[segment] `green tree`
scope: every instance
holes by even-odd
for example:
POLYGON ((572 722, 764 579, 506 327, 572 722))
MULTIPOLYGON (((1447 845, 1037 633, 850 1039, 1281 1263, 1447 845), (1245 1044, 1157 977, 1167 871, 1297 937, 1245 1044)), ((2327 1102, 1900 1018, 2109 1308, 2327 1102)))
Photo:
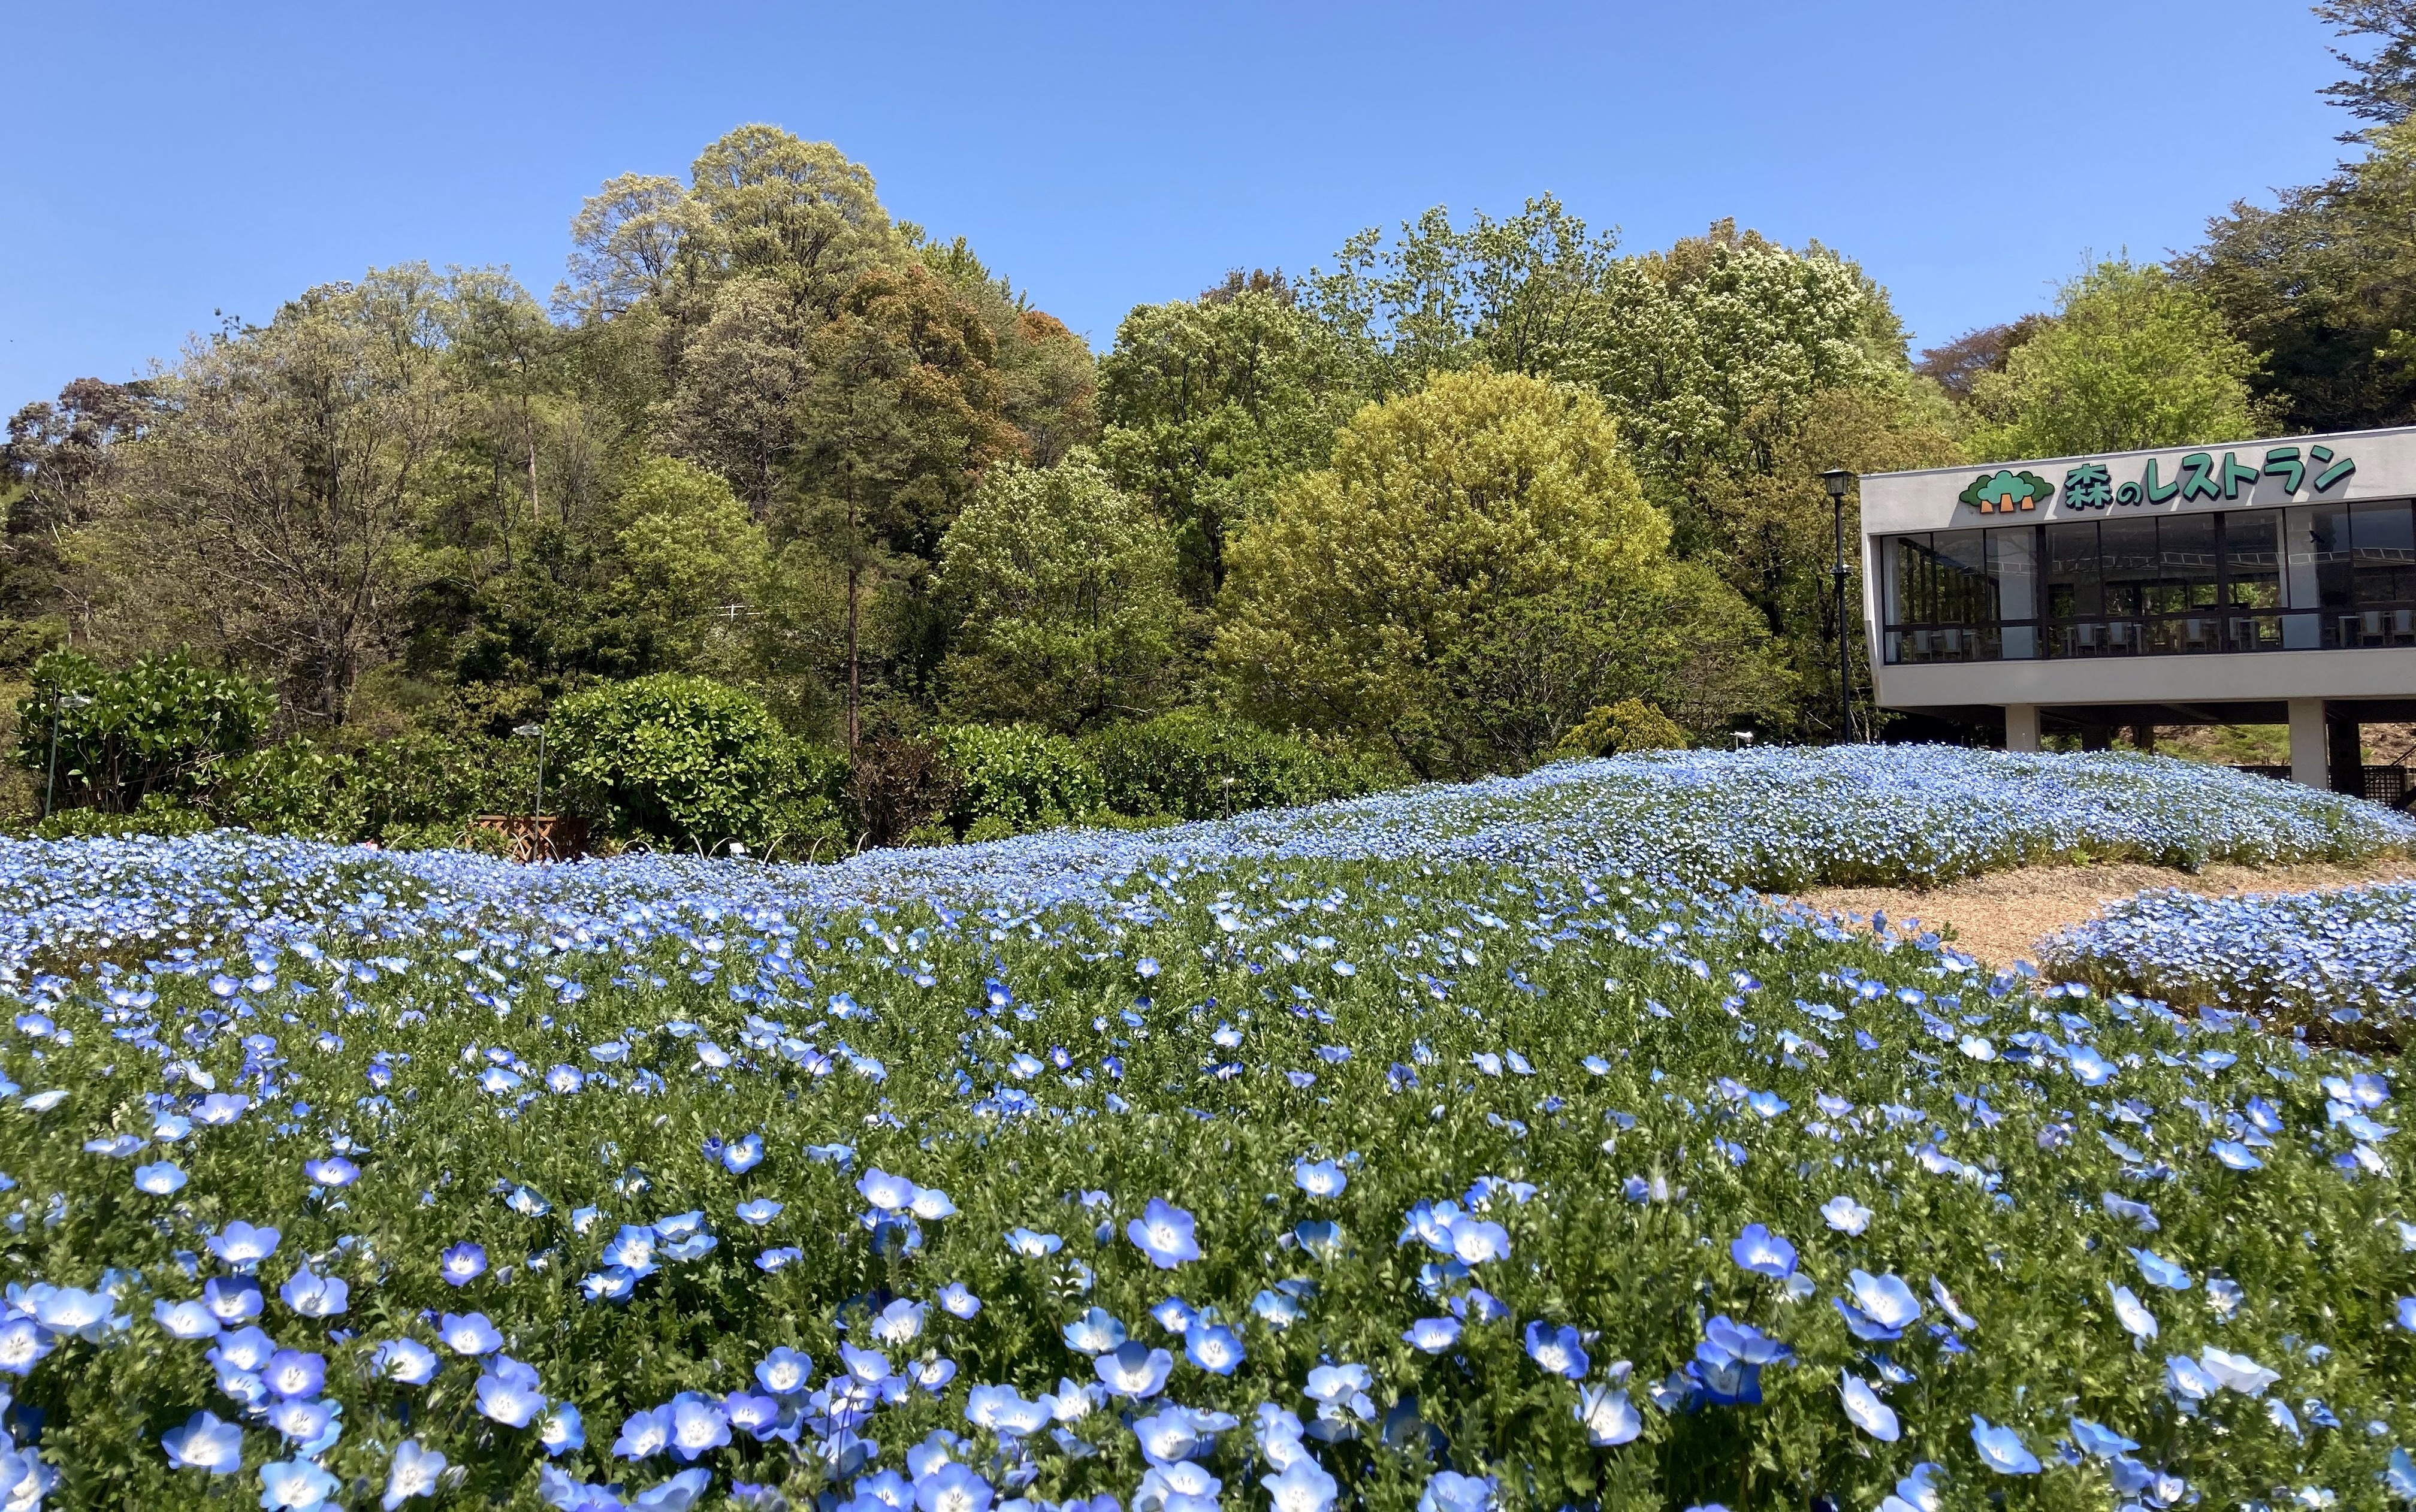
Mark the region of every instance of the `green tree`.
POLYGON ((694 677, 664 674, 587 689, 557 703, 550 720, 561 751, 560 777, 571 801, 616 835, 704 852, 734 840, 761 850, 826 826, 835 818, 824 797, 807 798, 799 773, 799 754, 761 702, 741 690, 694 677))
POLYGON ((2209 297, 2155 265, 2106 262, 2062 287, 2056 322, 2010 352, 2001 369, 1983 375, 1972 385, 1972 407, 1978 416, 1968 441, 1980 460, 2079 455, 2216 441, 2256 434, 2264 420, 2249 388, 2257 354, 2232 335, 2209 297))
POLYGON ((1436 376, 1422 391, 1365 408, 1337 437, 1332 467, 1295 477, 1233 542, 1216 654, 1245 709, 1272 724, 1324 731, 1393 751, 1421 777, 1464 777, 1533 764, 1594 708, 1638 695, 1667 702, 1683 681, 1714 683, 1695 663, 1708 647, 1724 661, 1751 661, 1761 653, 1749 614, 1707 569, 1682 570, 1668 558, 1669 522, 1643 499, 1609 413, 1592 393, 1530 377, 1480 371, 1436 376))
POLYGON ((199 666, 181 650, 165 657, 141 658, 123 670, 109 670, 86 656, 64 651, 45 655, 32 668, 32 690, 17 708, 17 761, 46 782, 52 766, 52 732, 55 722, 58 807, 94 807, 111 813, 133 812, 147 799, 184 801, 204 794, 221 766, 251 750, 276 709, 274 695, 249 679, 199 666))
POLYGON ((1173 584, 1174 554, 1167 527, 1148 510, 1122 493, 1090 453, 1079 450, 1053 469, 1033 469, 1011 460, 993 467, 941 544, 941 595, 959 625, 955 647, 942 669, 950 707, 965 718, 1033 722, 1070 735, 1110 719, 1142 716, 1162 706, 1184 645, 1186 607, 1173 584))
POLYGON ((702 658, 708 639, 730 625, 732 606, 743 612, 747 599, 760 588, 767 564, 766 534, 721 476, 679 458, 650 456, 632 469, 621 491, 621 504, 630 516, 614 537, 627 576, 621 585, 633 611, 672 636, 690 664, 702 658))
POLYGON ((1113 350, 1099 363, 1102 458, 1123 487, 1173 522, 1181 586, 1195 603, 1209 603, 1223 580, 1225 538, 1290 472, 1325 464, 1335 431, 1362 400, 1331 332, 1298 305, 1280 275, 1236 276, 1194 300, 1136 307, 1120 323, 1113 350))

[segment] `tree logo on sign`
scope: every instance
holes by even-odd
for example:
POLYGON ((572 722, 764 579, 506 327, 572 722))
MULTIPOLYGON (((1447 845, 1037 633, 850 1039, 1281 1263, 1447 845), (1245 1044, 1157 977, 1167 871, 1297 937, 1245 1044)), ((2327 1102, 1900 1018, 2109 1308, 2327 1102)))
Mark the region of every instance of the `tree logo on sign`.
POLYGON ((2047 480, 2032 472, 2002 470, 1980 474, 1957 496, 1959 502, 1973 506, 1982 514, 2030 511, 2052 498, 2054 487, 2047 480))

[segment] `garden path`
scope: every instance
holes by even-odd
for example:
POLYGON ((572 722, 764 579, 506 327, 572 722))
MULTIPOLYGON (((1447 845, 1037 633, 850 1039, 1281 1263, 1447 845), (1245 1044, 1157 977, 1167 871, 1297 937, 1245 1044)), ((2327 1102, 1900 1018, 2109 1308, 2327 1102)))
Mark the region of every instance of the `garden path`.
POLYGON ((2330 890, 2365 882, 2416 877, 2416 861, 2385 857, 2360 861, 2259 868, 2227 863, 2212 864, 2197 875, 2140 862, 2035 866, 1970 877, 1934 889, 1846 888, 1815 890, 1793 898, 1817 909, 1868 917, 1877 908, 1894 925, 1910 918, 1942 933, 1951 924, 1955 946, 1993 968, 2019 959, 2036 960, 2038 944, 2058 929, 2092 920, 2105 905, 2150 889, 2177 889, 2211 896, 2330 890))

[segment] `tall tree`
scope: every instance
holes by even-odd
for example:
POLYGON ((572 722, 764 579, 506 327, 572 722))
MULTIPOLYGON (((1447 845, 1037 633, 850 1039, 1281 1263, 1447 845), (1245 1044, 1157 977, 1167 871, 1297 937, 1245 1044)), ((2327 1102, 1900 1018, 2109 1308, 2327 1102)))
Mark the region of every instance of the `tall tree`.
MULTIPOLYGON (((1307 727, 1390 747, 1421 776, 1459 778, 1532 764, 1595 709, 1634 696, 1675 705, 1686 685, 1756 696, 1759 637, 1751 617, 1708 569, 1669 561, 1668 521, 1643 499, 1608 412, 1590 391, 1524 376, 1479 371, 1437 375, 1419 391, 1364 408, 1337 437, 1332 467, 1294 476, 1235 539, 1216 652, 1244 708, 1272 725, 1307 727)), ((1693 711, 1719 722, 1739 710, 1693 711)))
POLYGON ((2248 384, 2257 366, 2257 354, 2229 332, 2220 312, 2203 293, 2156 266, 2108 261, 2062 287, 2056 322, 2011 352, 2001 369, 1976 380, 1971 403, 1980 417, 1968 441, 1983 459, 2051 457, 2137 449, 2236 438, 2256 433, 2265 421, 2248 384))
MULTIPOLYGON (((2351 76, 2320 91, 2358 117, 2384 127, 2397 126, 2416 111, 2416 0, 2323 0, 2312 7, 2317 18, 2333 26, 2337 37, 2379 38, 2380 46, 2369 56, 2360 56, 2335 49, 2333 56, 2350 69, 2351 76)), ((2338 140, 2352 142, 2367 140, 2365 130, 2344 132, 2338 140)))
POLYGON ((1191 301, 1136 307, 1120 323, 1113 350, 1100 362, 1101 457, 1125 487, 1152 505, 1173 525, 1180 582, 1194 603, 1206 605, 1223 583, 1225 541, 1288 474, 1325 463, 1336 429, 1363 398, 1331 332, 1300 307, 1280 275, 1236 276, 1191 301))

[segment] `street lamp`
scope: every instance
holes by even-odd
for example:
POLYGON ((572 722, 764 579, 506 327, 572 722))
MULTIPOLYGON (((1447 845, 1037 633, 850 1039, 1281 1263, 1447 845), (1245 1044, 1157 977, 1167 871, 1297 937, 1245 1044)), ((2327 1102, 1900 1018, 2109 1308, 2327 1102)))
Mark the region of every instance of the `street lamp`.
POLYGON ((1849 652, 1847 588, 1849 574, 1843 543, 1843 511, 1846 496, 1857 476, 1850 470, 1837 468, 1825 471, 1819 475, 1833 503, 1835 557, 1833 574, 1836 609, 1837 649, 1837 702, 1839 740, 1852 741, 1850 714, 1850 677, 1849 652))
POLYGON ((50 737, 50 748, 41 819, 46 823, 53 812, 57 756, 62 714, 66 709, 80 709, 89 706, 94 700, 91 696, 79 693, 69 693, 62 689, 54 700, 50 737))
POLYGON ((541 820, 543 810, 543 771, 545 756, 545 729, 541 724, 533 722, 515 727, 512 733, 519 738, 535 738, 537 742, 537 760, 536 785, 536 801, 532 817, 541 820))

